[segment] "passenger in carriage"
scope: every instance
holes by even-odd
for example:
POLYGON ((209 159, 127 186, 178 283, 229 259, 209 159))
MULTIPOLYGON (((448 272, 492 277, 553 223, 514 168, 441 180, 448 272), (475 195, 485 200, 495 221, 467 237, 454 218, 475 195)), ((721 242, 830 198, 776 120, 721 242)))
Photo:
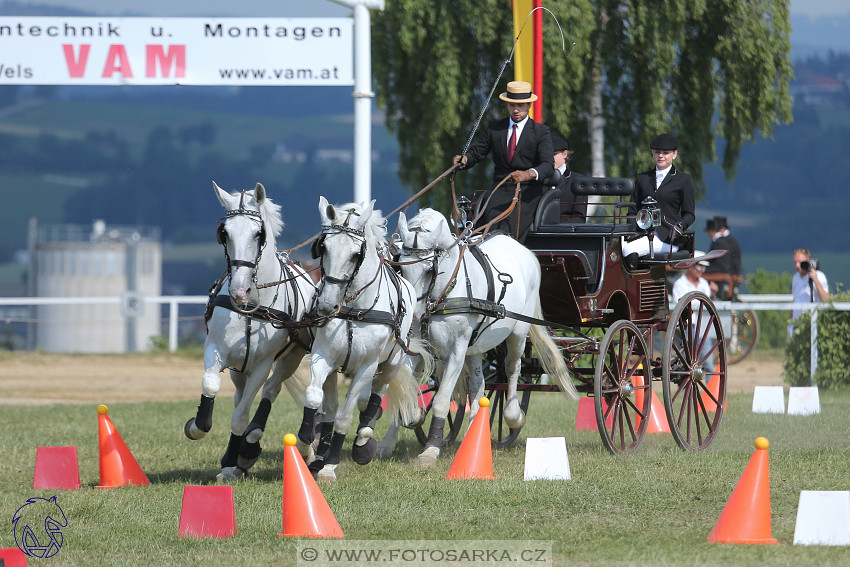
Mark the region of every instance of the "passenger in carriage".
MULTIPOLYGON (((671 293, 671 300, 674 305, 689 292, 698 291, 704 293, 707 297, 712 297, 712 292, 709 283, 703 277, 709 264, 705 259, 692 264, 685 273, 674 282, 671 293)), ((708 356, 712 349, 712 345, 707 342, 702 346, 701 357, 706 359, 703 365, 707 371, 711 371, 714 367, 712 357, 708 356)), ((703 320, 702 323, 703 328, 699 330, 701 337, 707 326, 707 320, 703 320)), ((695 327, 699 319, 696 312, 692 317, 692 322, 695 327)), ((698 301, 691 302, 694 311, 698 309, 699 303, 698 301)), ((699 251, 695 251, 693 256, 698 257, 705 254, 699 251)))
MULTIPOLYGON (((508 82, 506 91, 498 96, 507 103, 508 118, 491 122, 477 141, 465 154, 454 156, 453 163, 461 164, 463 168, 470 168, 491 153, 494 166, 492 190, 509 174, 513 181, 522 183, 519 203, 509 216, 491 227, 490 235, 497 231, 511 235, 520 242, 524 241, 533 221, 537 207, 547 187, 542 183, 554 172, 553 148, 551 134, 548 127, 531 119, 529 113, 532 102, 539 98, 532 92, 530 83, 519 81, 508 82)), ((489 191, 484 198, 490 196, 489 203, 477 225, 481 226, 495 218, 510 206, 515 192, 515 183, 506 183, 491 195, 489 191)))
MULTIPOLYGON (((630 206, 630 214, 635 214, 646 197, 654 198, 661 213, 661 224, 656 230, 653 247, 655 253, 675 252, 683 242, 683 234, 695 219, 695 191, 692 179, 688 174, 677 169, 673 164, 678 155, 678 140, 673 134, 666 133, 655 136, 650 145, 656 168, 637 174, 635 184, 635 189, 630 206)), ((633 270, 637 265, 638 257, 650 254, 650 245, 649 238, 645 236, 630 242, 624 239, 622 253, 628 267, 633 270)))
POLYGON ((575 196, 572 190, 572 184, 576 177, 569 167, 571 153, 567 140, 553 133, 552 136, 554 154, 553 154, 555 173, 547 181, 552 184, 551 187, 560 189, 560 216, 561 222, 574 223, 582 223, 586 222, 587 206, 587 196, 575 196))

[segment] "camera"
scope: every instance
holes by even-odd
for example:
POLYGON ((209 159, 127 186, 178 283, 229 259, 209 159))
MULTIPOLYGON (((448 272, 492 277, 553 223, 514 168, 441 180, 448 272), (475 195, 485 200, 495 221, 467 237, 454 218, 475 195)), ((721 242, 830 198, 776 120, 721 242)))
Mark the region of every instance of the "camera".
POLYGON ((801 262, 801 267, 803 271, 808 272, 811 267, 818 271, 820 264, 816 258, 810 258, 810 260, 801 262))

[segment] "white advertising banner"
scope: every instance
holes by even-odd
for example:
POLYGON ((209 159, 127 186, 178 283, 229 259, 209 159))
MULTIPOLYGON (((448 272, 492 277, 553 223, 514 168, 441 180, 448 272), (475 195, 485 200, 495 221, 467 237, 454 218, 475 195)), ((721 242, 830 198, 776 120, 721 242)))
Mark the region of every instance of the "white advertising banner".
POLYGON ((22 17, 0 16, 0 85, 203 85, 256 86, 353 86, 353 21, 349 18, 140 18, 80 17, 22 17))

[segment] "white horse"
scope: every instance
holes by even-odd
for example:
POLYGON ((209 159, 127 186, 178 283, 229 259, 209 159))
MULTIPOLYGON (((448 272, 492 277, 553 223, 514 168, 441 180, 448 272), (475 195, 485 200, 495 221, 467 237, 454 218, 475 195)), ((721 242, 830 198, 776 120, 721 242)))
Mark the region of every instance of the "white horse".
POLYGON ((322 223, 322 234, 314 244, 314 256, 320 258, 322 277, 313 315, 326 320, 317 329, 311 355, 311 382, 306 391, 304 417, 299 434, 299 444, 312 472, 322 478, 334 479, 346 433, 351 424, 354 405, 371 384, 371 391, 366 408, 362 410, 352 451, 352 459, 359 464, 367 464, 374 456, 378 444, 373 437, 373 425, 381 406, 381 395, 388 389, 392 404, 389 413, 405 424, 421 416, 418 401, 418 384, 411 370, 421 359, 425 375, 430 375, 433 361, 423 342, 409 336, 416 299, 412 285, 397 274, 383 259, 386 248, 386 220, 374 208, 374 201, 367 205, 351 203, 335 207, 320 196, 319 207, 322 223), (310 453, 314 418, 318 407, 330 397, 336 398, 336 379, 326 380, 338 368, 353 379, 342 406, 334 416, 325 410, 319 445, 314 455, 310 453))
MULTIPOLYGON (((481 356, 504 341, 506 345, 505 371, 509 380, 503 417, 511 429, 520 430, 526 421, 516 394, 522 356, 528 335, 546 373, 557 379, 563 392, 574 399, 579 398, 561 354, 545 327, 511 317, 511 313, 542 320, 539 292, 541 273, 538 261, 528 249, 509 236, 497 235, 462 250, 466 245, 455 238, 445 217, 436 210, 425 208, 408 223, 404 213, 399 214, 399 233, 403 244, 400 260, 403 276, 414 284, 418 298, 416 309, 417 318, 426 320, 427 339, 443 372, 432 402, 432 418, 425 449, 418 457, 420 466, 429 467, 436 463, 442 444, 444 425, 452 397, 462 371, 469 375, 470 424, 485 390, 481 356), (476 306, 504 307, 508 315, 503 318, 489 315, 488 309, 470 309, 471 300, 477 300, 476 306), (472 253, 475 245, 482 254, 472 253), (447 311, 440 310, 447 305, 452 305, 447 311)), ((392 448, 382 442, 381 450, 385 455, 392 448)))
POLYGON ((306 357, 311 339, 311 330, 300 324, 315 295, 314 283, 304 270, 277 254, 275 240, 283 228, 280 207, 267 198, 263 185, 258 183, 253 190, 228 193, 213 183, 215 192, 227 212, 217 228, 217 239, 224 248, 228 269, 212 291, 207 313, 207 335, 204 346, 205 371, 202 382, 202 394, 196 417, 189 419, 183 430, 189 439, 198 440, 211 430, 214 400, 220 389, 222 371, 229 367, 231 379, 236 387, 230 437, 217 480, 233 480, 244 474, 256 461, 261 451, 260 444, 268 415, 284 381, 298 404, 304 403, 303 389, 306 382, 306 357), (261 401, 253 419, 248 421, 250 408, 261 386, 263 390, 261 401), (301 386, 288 380, 294 373, 301 386), (305 367, 298 370, 303 358, 305 367))

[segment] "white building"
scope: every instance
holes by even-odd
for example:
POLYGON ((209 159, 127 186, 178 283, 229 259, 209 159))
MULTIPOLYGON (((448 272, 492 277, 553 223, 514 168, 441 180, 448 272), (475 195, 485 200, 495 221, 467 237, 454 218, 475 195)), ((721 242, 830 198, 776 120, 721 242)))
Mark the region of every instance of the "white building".
POLYGON ((35 346, 48 352, 113 353, 149 350, 151 337, 161 334, 159 304, 145 305, 141 297, 161 295, 162 279, 162 249, 157 228, 107 227, 103 221, 95 221, 93 226, 59 225, 38 229, 36 242, 31 247, 33 254, 30 274, 35 274, 34 295, 38 297, 95 297, 112 298, 112 303, 43 305, 38 306, 35 333, 35 346))

